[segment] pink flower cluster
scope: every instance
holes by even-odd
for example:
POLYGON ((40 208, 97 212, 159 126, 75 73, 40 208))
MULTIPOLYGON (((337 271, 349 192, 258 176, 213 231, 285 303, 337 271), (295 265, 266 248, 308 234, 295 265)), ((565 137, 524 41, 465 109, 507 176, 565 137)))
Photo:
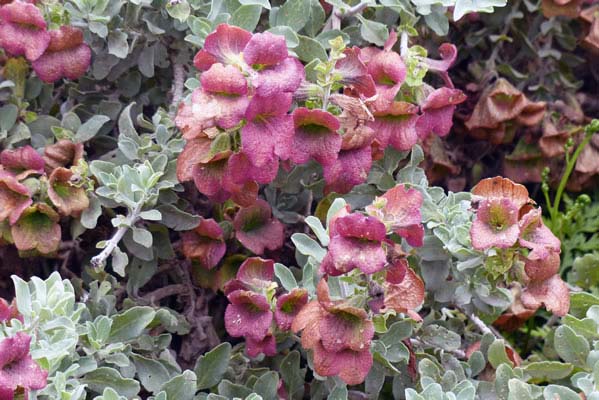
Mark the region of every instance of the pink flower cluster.
POLYGON ((275 298, 273 296, 276 285, 274 281, 274 261, 256 257, 245 260, 236 274, 236 278, 228 282, 225 286, 225 293, 230 302, 225 311, 225 328, 232 337, 244 337, 246 341, 246 349, 249 356, 254 357, 262 353, 268 356, 273 356, 277 353, 276 348, 275 329, 277 328, 281 331, 289 331, 296 315, 308 301, 308 294, 306 290, 297 288, 288 293, 282 294, 275 298))
POLYGON ((88 70, 91 60, 91 51, 88 45, 84 43, 82 30, 71 26, 63 26, 55 30, 47 30, 47 25, 41 10, 34 4, 20 0, 15 0, 0 7, 0 46, 10 55, 15 57, 24 56, 31 64, 38 77, 44 82, 51 83, 63 78, 76 79, 82 76, 88 70))
POLYGON ((561 242, 543 223, 541 209, 533 207, 526 188, 505 178, 497 177, 483 180, 472 189, 472 193, 479 197, 478 208, 470 230, 472 244, 475 249, 482 250, 493 248, 504 249, 513 248, 522 254, 527 282, 521 297, 522 304, 527 308, 535 310, 544 304, 547 309, 560 317, 569 311, 569 289, 559 276, 561 242))
MULTIPOLYGON (((321 264, 320 271, 324 276, 337 276, 358 269, 365 274, 370 275, 386 269, 384 276, 374 279, 376 288, 368 288, 378 293, 369 293, 372 297, 368 304, 374 314, 391 310, 408 315, 415 320, 422 320, 416 310, 424 300, 424 283, 409 266, 403 252, 387 236, 391 234, 397 234, 413 246, 422 246, 424 233, 420 211, 423 200, 421 193, 414 189, 408 189, 403 185, 398 185, 366 208, 368 216, 342 208, 329 223, 330 241, 327 253, 321 264)), ((374 332, 372 322, 365 310, 351 305, 351 299, 331 300, 326 279, 322 279, 317 289, 317 299, 310 302, 299 312, 292 325, 292 330, 296 332, 302 331, 302 347, 313 350, 315 371, 322 376, 338 375, 348 384, 358 384, 363 382, 373 363, 370 345, 374 332)))
POLYGON ((10 239, 20 251, 32 251, 47 255, 57 250, 61 240, 60 215, 69 216, 79 216, 90 204, 84 188, 72 184, 75 174, 73 170, 67 167, 77 163, 82 156, 83 150, 82 144, 75 145, 67 139, 47 147, 43 157, 30 146, 3 150, 0 154, 0 223, 9 223, 4 229, 10 229, 10 239), (50 202, 34 201, 39 186, 34 180, 44 180, 47 184, 47 192, 40 198, 48 197, 50 202))
POLYGON ((453 86, 446 73, 456 57, 456 47, 447 43, 441 46, 442 61, 426 59, 421 60, 429 70, 440 73, 448 86, 434 90, 427 85, 422 88, 426 99, 419 105, 396 100, 406 77, 406 67, 400 55, 391 50, 397 39, 396 34, 392 34, 384 49, 351 47, 344 50, 343 57, 336 62, 332 74, 338 78, 340 87, 324 99, 322 109, 314 108, 308 101, 305 106, 297 105, 290 114, 294 97, 299 101, 304 100, 311 84, 305 81, 303 65, 288 53, 284 37, 265 32, 253 34, 237 27, 222 24, 206 38, 204 47, 195 57, 194 64, 201 72, 201 87, 195 89, 189 102, 181 104, 175 121, 188 143, 179 159, 177 173, 180 181, 194 181, 199 191, 214 201, 221 202, 230 198, 242 205, 250 205, 255 199, 259 184, 270 183, 277 174, 280 160, 302 165, 313 159, 323 166, 326 191, 345 193, 366 180, 373 161, 389 145, 400 150, 408 150, 421 139, 433 133, 442 136, 447 135, 452 125, 452 116, 456 106, 465 100, 464 94, 453 86), (327 106, 329 101, 341 111, 332 114, 327 106))

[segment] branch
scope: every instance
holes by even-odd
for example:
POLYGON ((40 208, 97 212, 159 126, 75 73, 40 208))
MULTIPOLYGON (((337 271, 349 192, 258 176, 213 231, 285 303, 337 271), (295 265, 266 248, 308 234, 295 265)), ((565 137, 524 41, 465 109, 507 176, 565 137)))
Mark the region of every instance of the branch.
POLYGON ((466 311, 465 309, 459 308, 459 309, 483 334, 491 334, 499 339, 503 339, 500 333, 495 329, 489 326, 477 316, 473 313, 466 311))
POLYGON ((174 115, 180 102, 182 101, 183 97, 185 76, 185 72, 184 68, 182 64, 176 62, 173 57, 172 63, 174 72, 173 73, 173 79, 171 92, 172 94, 172 113, 174 117, 174 115))
MULTIPOLYGON (((460 359, 467 359, 465 351, 459 349, 455 349, 457 350, 447 351, 443 350, 444 352, 449 353, 460 359)), ((429 347, 433 347, 427 345, 419 339, 415 338, 410 338, 410 343, 414 346, 423 347, 421 348, 429 347)))
POLYGON ((174 284, 160 288, 145 295, 140 299, 142 299, 152 304, 164 298, 174 295, 186 294, 189 290, 186 284, 174 284))
POLYGON ((127 217, 129 223, 128 225, 119 227, 112 237, 112 238, 108 240, 102 252, 92 258, 91 261, 92 266, 96 268, 104 266, 108 257, 110 256, 129 228, 135 224, 139 218, 143 204, 143 201, 137 204, 136 208, 130 211, 127 217))

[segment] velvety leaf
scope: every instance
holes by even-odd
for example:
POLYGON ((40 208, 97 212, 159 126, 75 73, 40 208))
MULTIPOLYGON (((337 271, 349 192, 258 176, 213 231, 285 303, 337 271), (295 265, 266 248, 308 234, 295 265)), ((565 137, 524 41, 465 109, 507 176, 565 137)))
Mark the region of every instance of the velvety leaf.
POLYGON ((210 388, 220 382, 229 365, 231 350, 231 344, 226 341, 200 357, 197 362, 194 370, 198 378, 197 383, 197 389, 201 390, 210 388))

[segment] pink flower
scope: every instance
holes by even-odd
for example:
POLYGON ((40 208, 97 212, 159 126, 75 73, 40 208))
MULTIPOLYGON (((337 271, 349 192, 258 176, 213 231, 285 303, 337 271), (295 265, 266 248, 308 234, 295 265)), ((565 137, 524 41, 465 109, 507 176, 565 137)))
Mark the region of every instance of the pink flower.
POLYGON ((448 135, 453 123, 452 119, 456 106, 466 100, 466 97, 461 90, 444 87, 431 92, 421 105, 421 109, 423 113, 418 119, 416 126, 419 138, 425 139, 431 132, 441 137, 448 135))
POLYGON ((24 55, 30 61, 35 61, 45 52, 50 42, 51 35, 46 31, 46 24, 41 10, 32 4, 17 0, 9 4, 0 7, 0 46, 13 56, 19 56, 24 55))
POLYGON ((439 53, 442 59, 441 60, 437 60, 426 58, 422 61, 427 65, 429 71, 437 72, 443 79, 445 83, 449 88, 453 88, 454 86, 447 72, 449 68, 453 65, 457 57, 457 48, 455 45, 448 43, 443 43, 439 48, 439 53))
POLYGON ((274 273, 274 261, 269 259, 263 259, 259 257, 249 257, 241 265, 236 275, 236 279, 230 280, 225 286, 225 293, 229 293, 239 289, 259 292, 273 285, 274 273))
POLYGON ((215 220, 202 218, 199 225, 195 229, 183 233, 181 239, 183 255, 188 258, 197 261, 203 268, 210 269, 214 268, 220 261, 226 252, 226 245, 224 241, 222 229, 215 220))
POLYGON ((425 297, 425 290, 424 283, 411 268, 405 268, 405 274, 399 282, 393 279, 392 275, 388 272, 386 281, 383 286, 385 290, 384 297, 384 307, 383 312, 392 309, 398 312, 405 313, 418 322, 422 320, 418 313, 413 311, 422 305, 425 297))
POLYGON ((23 213, 32 203, 31 194, 26 186, 18 182, 14 176, 7 172, 0 170, 0 222, 8 219, 10 224, 14 225, 23 213))
POLYGON ((564 281, 557 275, 553 275, 552 277, 546 280, 532 282, 526 287, 522 293, 521 300, 525 307, 531 309, 536 309, 543 305, 551 312, 558 316, 563 316, 568 313, 570 306, 570 296, 568 287, 564 281))
POLYGON ((376 88, 375 83, 372 77, 368 72, 368 69, 364 63, 360 58, 360 48, 354 46, 350 48, 345 48, 344 53, 345 57, 337 61, 335 65, 335 71, 341 75, 340 83, 348 87, 358 93, 358 94, 367 98, 373 97, 376 93, 376 88))
POLYGON ((378 133, 376 139, 381 147, 385 148, 388 144, 400 151, 406 151, 411 149, 418 141, 418 134, 416 128, 418 107, 410 103, 399 101, 389 102, 387 107, 379 107, 373 114, 375 119, 366 124, 378 133))
POLYGON ((422 194, 417 189, 407 189, 402 183, 389 190, 382 196, 376 198, 372 205, 367 206, 366 210, 368 214, 378 218, 383 222, 388 229, 405 238, 409 245, 416 247, 422 246, 424 233, 424 228, 422 224, 421 209, 423 202, 422 194))
POLYGON ((340 151, 337 158, 333 164, 323 166, 324 177, 326 185, 325 188, 325 193, 329 193, 334 192, 343 194, 351 191, 354 186, 364 183, 367 179, 370 170, 372 165, 372 153, 370 145, 359 148, 340 151))
POLYGON ((520 230, 519 244, 533 251, 529 255, 538 259, 547 257, 549 253, 554 252, 559 254, 561 247, 560 241, 543 222, 542 217, 542 213, 540 209, 532 209, 523 215, 519 222, 520 230))
POLYGON ((46 386, 48 373, 39 366, 30 356, 30 345, 31 337, 20 331, 14 336, 0 340, 0 398, 7 400, 12 400, 14 397, 14 393, 17 388, 23 388, 25 392, 25 398, 29 398, 29 391, 42 389, 46 386))
POLYGON ((225 327, 228 333, 234 337, 244 337, 259 341, 263 340, 266 336, 268 332, 273 319, 273 315, 268 302, 265 296, 261 294, 245 290, 235 290, 227 295, 230 302, 225 311, 225 327))
POLYGON ((335 116, 328 112, 316 109, 310 109, 301 107, 294 110, 293 115, 293 121, 295 130, 293 138, 287 144, 285 152, 293 162, 300 164, 307 163, 311 157, 322 165, 328 165, 334 163, 337 157, 341 147, 342 138, 337 132, 340 126, 339 120, 335 116))
POLYGON ((30 173, 43 173, 45 164, 44 160, 41 155, 30 146, 26 145, 27 146, 20 147, 16 149, 5 149, 0 154, 0 163, 4 169, 24 177, 30 173))
POLYGON ((276 340, 274 336, 269 332, 264 338, 260 340, 254 339, 250 337, 246 338, 246 348, 247 354, 251 357, 256 357, 262 353, 266 356, 274 356, 277 354, 276 345, 276 340))
POLYGON ((245 117, 247 122, 241 131, 242 149, 254 166, 260 167, 271 161, 276 155, 287 160, 289 151, 287 143, 291 141, 294 134, 293 118, 288 113, 292 100, 291 95, 287 93, 277 93, 267 97, 257 95, 253 97, 247 109, 245 117))
POLYGON ((36 203, 25 209, 16 223, 11 226, 11 232, 16 248, 22 251, 37 251, 42 254, 47 254, 55 252, 59 247, 61 239, 61 231, 59 223, 59 215, 49 206, 44 203, 36 203))
POLYGON ((86 191, 84 187, 75 185, 72 181, 76 177, 72 170, 61 167, 54 170, 50 176, 48 182, 48 196, 60 213, 67 216, 79 216, 89 205, 89 200, 86 191))
POLYGON ((327 281, 322 279, 318 285, 317 292, 317 300, 312 301, 302 308, 293 321, 291 329, 295 332, 302 331, 301 339, 303 348, 313 350, 314 356, 314 371, 322 376, 333 376, 337 375, 349 385, 359 384, 363 382, 372 365, 373 359, 369 349, 374 333, 374 327, 366 312, 362 309, 354 307, 342 300, 333 302, 330 298, 327 281))
POLYGON ((216 30, 207 36, 204 43, 204 48, 197 53, 194 59, 194 65, 201 71, 207 71, 214 63, 233 64, 240 61, 241 55, 245 47, 253 35, 244 29, 225 24, 221 24, 217 26, 216 30))
POLYGON ((88 70, 91 60, 91 50, 88 45, 83 42, 83 34, 80 29, 70 26, 63 26, 59 28, 61 29, 49 31, 51 39, 49 45, 44 54, 34 61, 33 60, 32 66, 39 78, 44 82, 51 83, 63 78, 74 80, 80 78, 88 70))
POLYGON ((473 247, 478 250, 485 250, 493 247, 504 248, 508 248, 512 246, 517 242, 520 231, 518 224, 518 209, 514 203, 507 197, 502 199, 484 199, 480 204, 470 230, 471 239, 473 247))
POLYGON ((331 224, 331 238, 327 253, 321 264, 321 270, 329 275, 336 276, 349 272, 358 267, 364 274, 372 274, 384 268, 386 264, 386 253, 382 246, 382 242, 386 235, 386 229, 384 224, 376 218, 357 213, 353 213, 336 219, 331 224))
POLYGON ((299 312, 308 302, 308 293, 306 289, 300 288, 296 288, 289 292, 278 297, 274 316, 278 327, 284 331, 290 330, 294 318, 299 312))
POLYGON ((272 211, 270 205, 265 201, 261 199, 257 199, 255 203, 251 206, 240 209, 234 219, 233 224, 238 239, 242 245, 256 254, 263 254, 266 249, 270 250, 274 250, 282 247, 284 239, 284 226, 280 221, 272 216, 272 211))

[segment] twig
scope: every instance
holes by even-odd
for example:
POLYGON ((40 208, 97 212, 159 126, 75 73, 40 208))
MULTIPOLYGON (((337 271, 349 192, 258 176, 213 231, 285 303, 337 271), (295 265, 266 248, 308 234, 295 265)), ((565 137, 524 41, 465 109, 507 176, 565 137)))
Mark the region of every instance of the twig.
POLYGON ((174 115, 180 102, 182 101, 183 97, 185 76, 185 72, 184 68, 182 64, 176 62, 173 57, 172 63, 174 72, 173 73, 173 79, 171 92, 172 94, 172 108, 171 113, 174 115))
POLYGON ((108 240, 102 252, 95 256, 91 260, 91 264, 96 268, 104 266, 108 257, 110 256, 129 228, 135 224, 139 218, 143 204, 143 201, 140 201, 135 208, 127 215, 128 224, 124 226, 119 227, 112 237, 112 238, 108 240))
POLYGON ((500 333, 495 329, 489 326, 477 316, 473 313, 467 311, 461 308, 459 309, 483 334, 491 334, 499 339, 503 339, 500 333))
POLYGON ((145 295, 140 298, 152 304, 162 299, 170 296, 182 294, 186 294, 189 290, 186 284, 174 284, 160 288, 145 295))
MULTIPOLYGON (((462 359, 467 359, 465 351, 458 349, 455 350, 449 351, 445 351, 445 352, 452 354, 456 357, 462 359)), ((414 346, 423 347, 423 348, 428 346, 426 344, 419 339, 415 338, 410 338, 410 343, 414 346)))

